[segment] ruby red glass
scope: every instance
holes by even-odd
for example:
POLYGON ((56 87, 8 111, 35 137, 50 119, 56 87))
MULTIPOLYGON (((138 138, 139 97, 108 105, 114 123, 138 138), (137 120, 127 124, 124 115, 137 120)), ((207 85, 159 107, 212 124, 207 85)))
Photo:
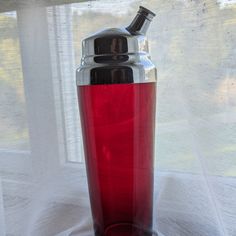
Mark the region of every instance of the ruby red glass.
POLYGON ((156 87, 156 83, 139 83, 135 84, 113 84, 78 86, 78 96, 83 134, 86 164, 91 206, 96 236, 150 236, 155 234, 152 231, 153 197, 153 178, 155 115, 156 87))

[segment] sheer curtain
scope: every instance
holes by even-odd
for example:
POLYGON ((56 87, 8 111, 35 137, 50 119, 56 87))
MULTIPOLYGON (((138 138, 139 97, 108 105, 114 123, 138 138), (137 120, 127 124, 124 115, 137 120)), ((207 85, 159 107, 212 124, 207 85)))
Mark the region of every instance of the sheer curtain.
POLYGON ((155 228, 165 236, 236 236, 236 30, 236 0, 201 0, 197 1, 183 0, 135 0, 65 1, 61 0, 43 1, 0 1, 0 232, 0 236, 88 236, 92 235, 92 225, 85 170, 75 82, 75 70, 80 62, 82 38, 104 27, 118 27, 127 25, 135 14, 139 5, 146 6, 158 14, 148 34, 151 57, 158 68, 157 103, 157 123, 155 161, 155 181, 154 218, 155 228))

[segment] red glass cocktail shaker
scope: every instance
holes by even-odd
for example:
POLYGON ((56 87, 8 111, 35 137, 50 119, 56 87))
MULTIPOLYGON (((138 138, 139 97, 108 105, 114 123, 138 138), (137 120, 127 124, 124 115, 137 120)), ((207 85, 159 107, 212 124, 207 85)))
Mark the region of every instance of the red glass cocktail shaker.
POLYGON ((83 56, 80 67, 77 71, 78 98, 81 118, 88 181, 95 236, 145 236, 158 235, 152 230, 153 186, 153 177, 155 117, 156 87, 156 68, 150 60, 145 34, 151 21, 155 14, 141 6, 137 15, 131 24, 125 29, 114 28, 105 30, 86 38, 83 42, 83 56))

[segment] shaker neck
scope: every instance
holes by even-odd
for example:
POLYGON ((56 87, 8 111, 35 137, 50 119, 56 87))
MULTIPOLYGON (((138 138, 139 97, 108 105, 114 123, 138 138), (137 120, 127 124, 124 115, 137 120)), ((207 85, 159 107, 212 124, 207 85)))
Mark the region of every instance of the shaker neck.
POLYGON ((155 17, 155 13, 141 6, 137 14, 131 23, 126 29, 133 35, 145 35, 153 18, 155 17))

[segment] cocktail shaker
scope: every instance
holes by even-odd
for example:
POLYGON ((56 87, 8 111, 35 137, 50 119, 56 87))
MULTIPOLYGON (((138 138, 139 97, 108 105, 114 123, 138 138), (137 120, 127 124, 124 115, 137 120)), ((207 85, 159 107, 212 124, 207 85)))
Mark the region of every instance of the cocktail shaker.
POLYGON ((125 28, 112 28, 101 31, 83 40, 81 66, 76 70, 78 95, 84 146, 87 175, 91 207, 93 219, 95 236, 146 236, 157 235, 153 230, 152 224, 153 206, 154 152, 155 115, 156 95, 156 69, 150 59, 148 52, 148 44, 145 35, 151 21, 156 14, 141 6, 131 25, 125 28))

